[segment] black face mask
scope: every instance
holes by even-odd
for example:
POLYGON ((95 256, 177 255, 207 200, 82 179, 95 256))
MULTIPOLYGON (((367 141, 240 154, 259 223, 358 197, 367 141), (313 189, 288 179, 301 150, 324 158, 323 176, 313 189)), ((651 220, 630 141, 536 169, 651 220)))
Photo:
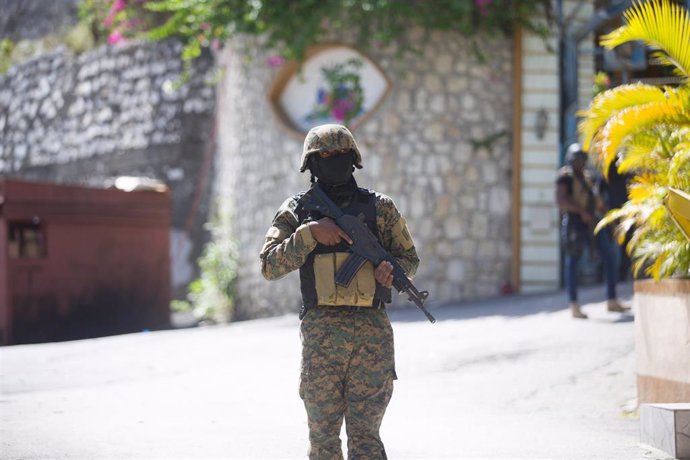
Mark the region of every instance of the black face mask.
POLYGON ((345 184, 349 182, 352 176, 353 168, 353 156, 350 154, 333 155, 327 158, 321 158, 313 155, 311 162, 312 167, 311 170, 314 175, 319 181, 332 186, 345 184))

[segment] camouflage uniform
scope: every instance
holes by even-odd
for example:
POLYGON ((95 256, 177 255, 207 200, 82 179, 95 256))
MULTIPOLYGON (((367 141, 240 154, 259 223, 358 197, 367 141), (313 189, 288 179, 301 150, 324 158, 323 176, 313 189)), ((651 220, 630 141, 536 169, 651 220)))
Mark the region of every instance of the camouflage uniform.
MULTIPOLYGON (((355 307, 335 303, 331 306, 320 305, 310 309, 302 320, 300 333, 303 346, 299 393, 304 402, 308 417, 310 446, 310 459, 342 459, 340 429, 345 418, 349 458, 387 458, 379 433, 381 422, 392 393, 395 375, 393 332, 385 308, 355 307)), ((278 211, 268 232, 260 256, 263 276, 269 280, 277 279, 303 266, 318 245, 306 223, 300 222, 296 210, 301 195, 296 195, 285 201, 278 211)), ((413 243, 405 222, 390 198, 381 194, 375 194, 376 226, 381 243, 398 261, 410 276, 414 275, 419 262, 413 243)), ((373 267, 364 276, 373 277, 373 267)))

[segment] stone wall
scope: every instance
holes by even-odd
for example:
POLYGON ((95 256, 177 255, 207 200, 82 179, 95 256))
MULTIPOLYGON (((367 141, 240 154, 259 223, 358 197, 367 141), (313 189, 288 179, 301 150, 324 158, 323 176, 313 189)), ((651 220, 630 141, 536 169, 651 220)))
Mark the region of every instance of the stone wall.
POLYGON ((209 82, 213 75, 213 61, 207 57, 196 62, 191 80, 177 89, 174 84, 181 76, 180 45, 174 42, 154 44, 131 44, 116 48, 104 46, 76 57, 63 48, 11 68, 6 75, 0 76, 0 176, 101 186, 111 177, 121 175, 149 176, 164 181, 172 188, 174 230, 172 237, 173 282, 177 295, 181 295, 187 282, 191 280, 205 235, 203 225, 208 215, 208 188, 212 171, 203 164, 211 164, 213 149, 210 143, 214 120, 215 88, 209 82))
MULTIPOLYGON (((364 169, 354 173, 360 185, 390 195, 407 219, 422 260, 416 279, 419 287, 430 291, 432 304, 497 295, 510 277, 511 247, 511 187, 512 46, 510 37, 484 37, 481 41, 487 62, 477 62, 468 39, 452 33, 434 33, 426 39, 419 30, 410 30, 409 37, 422 53, 409 53, 398 59, 395 47, 376 49, 368 53, 392 82, 392 89, 379 110, 354 133, 363 152, 364 169), (499 138, 483 147, 476 146, 493 137, 499 138)), ((220 143, 217 190, 224 211, 231 215, 239 250, 239 269, 237 317, 244 318, 296 311, 300 303, 296 273, 269 284, 261 275, 258 254, 275 212, 285 198, 308 187, 308 176, 297 171, 302 144, 283 130, 269 107, 265 97, 278 71, 266 65, 267 56, 255 44, 237 40, 228 44, 220 59, 225 72, 219 103, 220 143)), ((395 304, 408 304, 401 296, 395 304)))
POLYGON ((78 19, 78 8, 79 0, 1 0, 0 5, 0 38, 8 38, 14 41, 25 39, 36 39, 51 34, 55 34, 77 23, 78 19))

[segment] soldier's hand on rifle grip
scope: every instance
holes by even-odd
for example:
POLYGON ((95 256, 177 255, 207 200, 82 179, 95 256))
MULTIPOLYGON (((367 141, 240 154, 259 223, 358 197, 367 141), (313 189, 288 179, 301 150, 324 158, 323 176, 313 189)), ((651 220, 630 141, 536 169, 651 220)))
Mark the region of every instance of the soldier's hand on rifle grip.
POLYGON ((309 222, 309 228, 313 237, 318 242, 324 245, 329 246, 338 245, 343 239, 350 244, 353 244, 351 239, 331 218, 325 217, 316 221, 309 222))
POLYGON ((393 265, 389 262, 384 260, 376 268, 374 274, 377 281, 386 288, 392 288, 394 278, 393 273, 393 265))

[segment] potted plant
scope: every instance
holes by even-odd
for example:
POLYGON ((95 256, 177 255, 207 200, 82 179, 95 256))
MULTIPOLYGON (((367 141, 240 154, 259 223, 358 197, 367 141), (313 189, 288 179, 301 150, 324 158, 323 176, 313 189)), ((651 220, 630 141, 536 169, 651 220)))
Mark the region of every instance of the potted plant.
POLYGON ((668 0, 655 0, 636 4, 625 12, 625 24, 602 38, 602 45, 610 49, 631 41, 643 41, 653 50, 651 58, 672 67, 680 82, 677 86, 660 87, 638 83, 621 86, 599 93, 584 113, 579 128, 585 148, 594 156, 596 165, 605 173, 614 161, 619 172, 632 175, 628 201, 621 208, 609 212, 596 229, 614 224, 620 243, 629 230, 633 230, 627 249, 634 259, 634 274, 646 273, 654 279, 635 281, 635 308, 638 397, 640 402, 673 402, 690 401, 690 270, 690 239, 686 233, 690 220, 690 156, 690 14, 685 8, 668 0))

